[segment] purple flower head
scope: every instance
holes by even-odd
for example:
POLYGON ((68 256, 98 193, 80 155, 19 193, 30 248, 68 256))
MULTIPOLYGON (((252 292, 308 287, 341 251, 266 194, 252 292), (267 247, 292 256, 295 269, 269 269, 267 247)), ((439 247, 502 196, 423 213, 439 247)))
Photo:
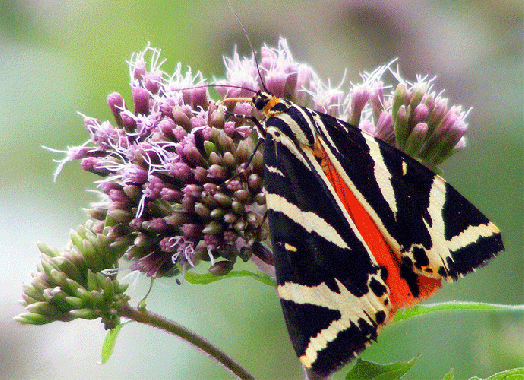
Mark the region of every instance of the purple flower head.
POLYGON ((252 97, 254 91, 266 88, 273 94, 346 121, 398 148, 433 167, 465 144, 466 114, 459 106, 448 107, 448 100, 432 91, 431 81, 419 78, 412 84, 402 79, 398 72, 391 69, 392 62, 362 76, 362 82, 345 89, 342 83, 334 87, 321 81, 312 68, 294 60, 286 40, 281 38, 277 47, 262 46, 258 68, 253 55, 242 58, 235 49, 231 58, 224 58, 225 79, 213 81, 222 99, 211 99, 208 89, 208 81, 201 73, 177 64, 172 75, 163 71, 160 51, 149 46, 142 52, 133 55, 128 63, 133 107, 129 110, 123 97, 116 92, 108 96, 107 101, 114 118, 113 122, 84 117, 84 124, 90 136, 88 141, 79 147, 67 149, 65 160, 60 162, 57 174, 66 162, 81 159, 83 169, 103 177, 98 183, 102 199, 87 213, 96 220, 96 231, 107 232, 115 246, 125 247, 124 257, 134 261, 133 268, 152 276, 179 274, 203 261, 210 262, 210 272, 217 274, 227 273, 238 258, 248 260, 255 244, 268 239, 265 217, 265 201, 262 151, 253 154, 257 142, 254 124, 246 119, 230 117, 229 112, 249 116, 258 114, 249 102, 228 103, 228 110, 219 100, 234 97, 252 97), (392 74, 392 85, 386 85, 386 74, 392 74))
POLYGON ((224 98, 243 97, 253 97, 253 91, 256 91, 260 89, 258 81, 258 76, 256 64, 253 55, 249 58, 245 57, 241 58, 235 48, 232 58, 224 57, 224 62, 226 69, 226 79, 221 81, 217 81, 218 86, 217 90, 224 98), (252 91, 243 90, 242 88, 247 89, 252 91), (226 87, 230 85, 233 87, 226 87))

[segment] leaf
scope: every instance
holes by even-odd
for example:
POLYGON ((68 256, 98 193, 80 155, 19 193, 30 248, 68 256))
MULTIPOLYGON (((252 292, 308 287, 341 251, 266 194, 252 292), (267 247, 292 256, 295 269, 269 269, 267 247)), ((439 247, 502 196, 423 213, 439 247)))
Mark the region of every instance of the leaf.
POLYGON ((454 369, 451 369, 443 378, 443 380, 454 380, 454 369))
POLYGON ((493 311, 524 311, 524 305, 514 305, 492 304, 468 302, 445 302, 447 303, 417 305, 407 309, 397 311, 390 323, 392 324, 398 322, 418 316, 439 311, 468 310, 493 311))
POLYGON ((101 364, 106 363, 110 358, 113 352, 116 343, 116 339, 120 331, 124 324, 119 324, 114 328, 109 330, 105 337, 104 342, 102 347, 101 358, 101 364))
MULTIPOLYGON (((524 379, 524 367, 519 367, 521 368, 517 368, 500 372, 489 377, 483 380, 520 380, 524 379)), ((473 377, 468 380, 482 380, 481 378, 477 377, 473 377)))
POLYGON ((255 273, 244 270, 239 271, 232 271, 225 275, 218 276, 210 273, 203 274, 199 274, 191 272, 186 272, 185 280, 192 284, 199 285, 205 285, 210 283, 228 278, 239 277, 250 277, 267 285, 274 287, 276 287, 275 281, 269 276, 263 273, 259 272, 255 273))
POLYGON ((417 356, 407 362, 399 362, 387 364, 381 364, 365 361, 359 358, 357 358, 354 365, 346 376, 345 380, 398 380, 408 372, 415 363, 419 356, 417 356))

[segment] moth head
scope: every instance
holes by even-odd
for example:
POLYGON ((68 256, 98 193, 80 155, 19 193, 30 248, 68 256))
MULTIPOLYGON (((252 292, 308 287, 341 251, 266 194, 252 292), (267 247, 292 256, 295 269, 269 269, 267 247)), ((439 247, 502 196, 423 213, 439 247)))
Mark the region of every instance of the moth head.
POLYGON ((279 101, 279 98, 266 91, 259 91, 252 97, 252 102, 255 108, 263 112, 267 115, 272 109, 279 101))
POLYGON ((253 96, 252 101, 254 105, 258 110, 262 111, 270 101, 273 96, 273 95, 270 94, 266 92, 261 91, 257 91, 257 93, 253 96))

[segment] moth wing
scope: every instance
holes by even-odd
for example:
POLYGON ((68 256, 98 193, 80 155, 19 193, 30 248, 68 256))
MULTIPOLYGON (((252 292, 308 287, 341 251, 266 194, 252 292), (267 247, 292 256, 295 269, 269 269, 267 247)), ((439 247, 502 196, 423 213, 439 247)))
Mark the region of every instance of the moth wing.
POLYGON ((276 128, 271 124, 280 121, 273 118, 266 122, 267 133, 264 146, 266 199, 277 277, 277 288, 291 340, 297 355, 304 365, 321 374, 329 374, 353 358, 371 341, 376 339, 378 329, 385 323, 390 313, 390 304, 388 290, 383 278, 384 274, 377 264, 359 233, 325 178, 309 147, 300 146, 293 137, 282 132, 283 127, 276 128))
POLYGON ((479 267, 503 249, 502 239, 499 231, 495 225, 457 191, 442 178, 414 159, 386 143, 350 125, 328 115, 315 113, 316 117, 320 122, 318 131, 332 161, 362 205, 372 218, 391 248, 404 264, 410 266, 415 273, 434 278, 456 279, 479 267))

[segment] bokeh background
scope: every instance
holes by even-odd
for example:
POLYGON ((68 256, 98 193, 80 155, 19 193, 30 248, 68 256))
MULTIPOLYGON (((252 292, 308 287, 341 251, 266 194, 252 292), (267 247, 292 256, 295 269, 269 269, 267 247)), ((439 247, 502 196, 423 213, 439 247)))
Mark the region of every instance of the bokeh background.
MULTIPOLYGON (((138 324, 125 326, 109 363, 100 366, 100 351, 105 332, 98 321, 79 321, 35 327, 17 325, 11 318, 24 310, 18 303, 22 289, 39 260, 37 239, 60 247, 68 241, 68 231, 86 220, 81 208, 94 201, 92 175, 83 173, 78 163, 68 164, 56 183, 52 183, 55 156, 42 149, 41 145, 59 149, 82 143, 87 138, 79 112, 103 120, 112 118, 105 101, 107 94, 117 90, 130 100, 126 60, 150 41, 168 59, 163 68, 169 73, 179 61, 209 76, 223 75, 222 55, 230 55, 236 43, 244 54, 250 54, 244 35, 225 1, 58 0, 0 1, 0 300, 0 379, 228 379, 232 377, 198 351, 166 334, 138 324)), ((416 74, 437 75, 435 89, 443 89, 452 102, 471 107, 468 149, 444 163, 444 176, 502 229, 507 250, 488 266, 454 284, 446 285, 430 302, 456 300, 524 304, 523 205, 523 89, 524 4, 521 0, 439 1, 432 0, 358 1, 247 1, 231 0, 257 49, 264 42, 275 46, 279 36, 286 36, 297 60, 311 64, 323 78, 338 84, 347 68, 346 83, 359 81, 359 74, 398 57, 404 77, 414 79, 416 74)), ((260 379, 299 379, 303 377, 290 345, 276 295, 271 288, 247 279, 222 281, 208 286, 176 285, 173 280, 159 280, 148 300, 148 307, 198 332, 240 361, 260 379)), ((524 364, 524 313, 458 312, 432 315, 386 328, 375 343, 361 357, 380 362, 407 360, 420 353, 417 364, 405 379, 440 379, 453 367, 458 379, 487 375, 524 364)), ((134 289, 137 298, 146 292, 149 281, 142 277, 134 289)))

